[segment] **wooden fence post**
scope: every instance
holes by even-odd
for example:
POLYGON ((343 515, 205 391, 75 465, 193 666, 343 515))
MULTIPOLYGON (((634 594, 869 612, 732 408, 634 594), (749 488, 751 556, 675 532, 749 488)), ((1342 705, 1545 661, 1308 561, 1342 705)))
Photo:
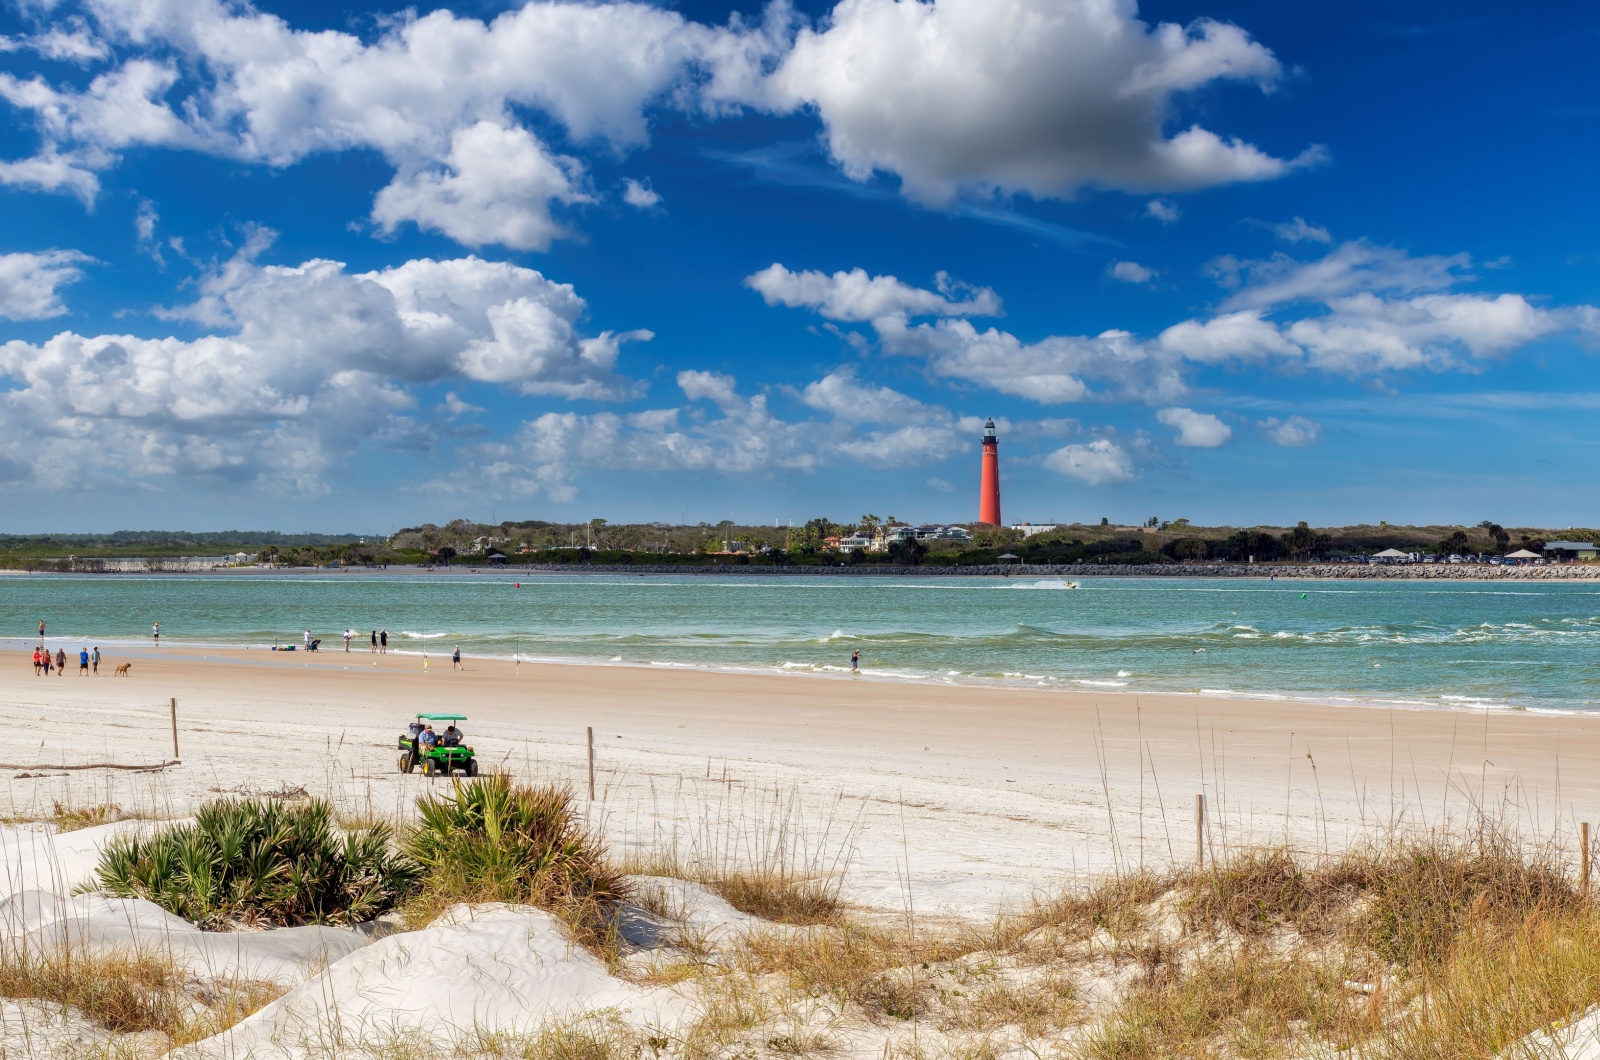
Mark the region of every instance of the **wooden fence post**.
POLYGON ((591 725, 587 729, 588 787, 589 802, 595 799, 595 758, 593 729, 591 725))
POLYGON ((1205 817, 1204 794, 1196 794, 1195 810, 1196 852, 1196 864, 1197 870, 1204 870, 1204 843, 1205 817))
POLYGON ((1581 858, 1582 892, 1585 899, 1589 898, 1590 888, 1591 866, 1591 849, 1590 826, 1589 822, 1583 822, 1581 826, 1581 858))
POLYGON ((173 758, 175 761, 180 758, 176 712, 176 700, 174 696, 170 701, 171 730, 172 736, 173 758))

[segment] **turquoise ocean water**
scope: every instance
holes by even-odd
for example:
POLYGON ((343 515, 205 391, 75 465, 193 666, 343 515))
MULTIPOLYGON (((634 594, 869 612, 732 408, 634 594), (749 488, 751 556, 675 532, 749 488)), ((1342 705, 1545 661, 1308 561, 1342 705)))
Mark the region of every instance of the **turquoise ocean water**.
POLYGON ((298 641, 307 627, 324 638, 324 649, 342 650, 341 632, 350 625, 365 639, 372 628, 388 628, 392 651, 445 652, 458 643, 467 655, 598 663, 834 673, 847 669, 851 650, 860 649, 866 675, 887 679, 994 683, 1132 692, 1224 693, 1419 705, 1572 710, 1600 709, 1600 586, 1567 584, 1282 581, 1081 577, 1076 591, 1056 579, 450 574, 411 572, 149 576, 0 577, 0 642, 22 653, 43 617, 53 645, 148 645, 151 622, 160 621, 164 644, 265 645, 298 641))

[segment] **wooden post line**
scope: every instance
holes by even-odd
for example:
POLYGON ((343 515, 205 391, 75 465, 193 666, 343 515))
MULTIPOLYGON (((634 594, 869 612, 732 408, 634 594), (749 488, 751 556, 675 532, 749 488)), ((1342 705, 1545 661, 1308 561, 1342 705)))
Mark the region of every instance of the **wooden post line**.
POLYGON ((1581 827, 1581 865, 1582 893, 1585 899, 1589 898, 1590 890, 1591 866, 1591 847, 1590 822, 1582 822, 1581 827))
POLYGON ((176 697, 170 699, 171 725, 173 756, 174 762, 180 759, 176 710, 176 697))
POLYGON ((587 730, 588 785, 588 791, 589 801, 593 801, 595 797, 595 758, 593 729, 591 725, 587 730))
POLYGON ((1196 870, 1204 870, 1205 853, 1204 833, 1205 829, 1205 796, 1201 793, 1196 795, 1195 808, 1196 860, 1196 870))

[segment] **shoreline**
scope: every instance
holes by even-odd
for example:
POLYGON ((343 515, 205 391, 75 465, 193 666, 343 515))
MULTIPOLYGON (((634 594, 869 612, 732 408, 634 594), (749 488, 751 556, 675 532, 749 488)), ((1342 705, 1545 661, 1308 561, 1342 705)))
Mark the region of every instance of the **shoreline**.
MULTIPOLYGON (((1164 697, 1224 702, 1281 703, 1337 709, 1395 710, 1460 714, 1521 714, 1566 717, 1600 717, 1600 707, 1552 706, 1494 701, 1439 693, 1439 699, 1459 702, 1434 702, 1397 692, 1394 699, 1339 691, 1256 691, 1236 689, 1138 688, 1112 682, 1027 674, 1015 678, 968 675, 899 673, 865 668, 854 674, 844 665, 695 663, 678 661, 474 652, 467 656, 469 661, 545 667, 652 672, 678 672, 918 687, 1055 693, 1123 698, 1164 697)), ((125 650, 122 661, 151 660, 173 656, 210 662, 208 652, 239 665, 271 666, 278 662, 297 662, 326 671, 348 671, 358 658, 381 659, 391 656, 448 663, 451 651, 426 652, 419 648, 397 648, 375 655, 362 647, 347 653, 337 646, 316 652, 272 650, 268 645, 174 640, 157 650, 145 640, 101 639, 94 644, 125 650)), ((25 654, 34 642, 27 638, 14 638, 25 654)), ((81 641, 47 637, 46 641, 60 640, 60 646, 81 641)))
POLYGON ((277 577, 301 575, 390 577, 397 575, 587 575, 781 577, 866 577, 1081 578, 1085 577, 1271 579, 1316 581, 1343 580, 1600 582, 1600 565, 1564 564, 1535 567, 1513 567, 1472 564, 1239 564, 1235 563, 1131 565, 1101 564, 1021 564, 954 566, 720 564, 560 564, 437 567, 397 566, 387 569, 359 567, 225 567, 199 566, 137 570, 50 570, 0 569, 0 577, 181 577, 203 575, 277 577))

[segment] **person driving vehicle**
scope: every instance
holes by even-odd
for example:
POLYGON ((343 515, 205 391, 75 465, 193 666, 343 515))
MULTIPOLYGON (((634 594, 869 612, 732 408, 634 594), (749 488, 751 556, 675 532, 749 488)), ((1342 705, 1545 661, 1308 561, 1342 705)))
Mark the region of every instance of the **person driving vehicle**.
POLYGON ((445 747, 455 747, 460 745, 464 735, 453 723, 447 727, 441 739, 445 747))

